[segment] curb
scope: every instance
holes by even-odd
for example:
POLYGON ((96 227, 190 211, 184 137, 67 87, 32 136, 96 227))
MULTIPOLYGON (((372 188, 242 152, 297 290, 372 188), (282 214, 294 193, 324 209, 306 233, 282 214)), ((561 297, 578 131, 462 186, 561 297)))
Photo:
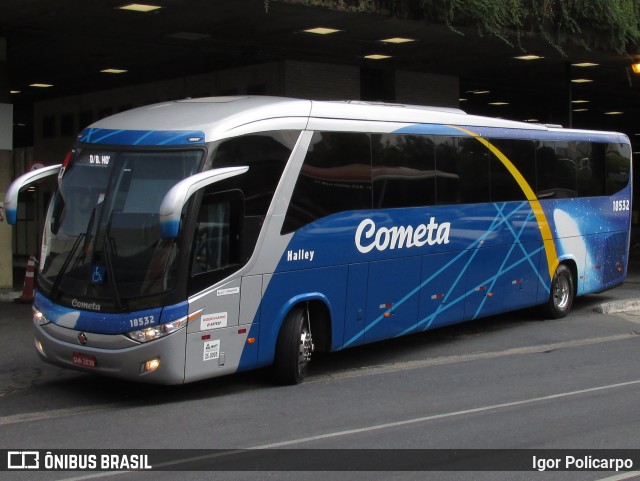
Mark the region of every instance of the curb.
POLYGON ((618 301, 614 301, 601 304, 593 309, 595 312, 606 314, 610 314, 623 312, 640 310, 640 298, 636 298, 634 299, 630 299, 618 301))
POLYGON ((0 291, 0 302, 3 301, 7 301, 11 302, 20 297, 21 293, 20 291, 0 291))

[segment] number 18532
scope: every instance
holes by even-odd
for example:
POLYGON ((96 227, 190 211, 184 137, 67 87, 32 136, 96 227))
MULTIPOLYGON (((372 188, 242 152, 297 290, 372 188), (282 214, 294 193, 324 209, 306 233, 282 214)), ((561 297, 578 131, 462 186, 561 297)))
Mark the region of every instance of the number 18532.
POLYGON ((630 203, 629 199, 625 199, 621 200, 614 200, 613 203, 613 210, 614 212, 625 211, 629 211, 630 209, 630 203))

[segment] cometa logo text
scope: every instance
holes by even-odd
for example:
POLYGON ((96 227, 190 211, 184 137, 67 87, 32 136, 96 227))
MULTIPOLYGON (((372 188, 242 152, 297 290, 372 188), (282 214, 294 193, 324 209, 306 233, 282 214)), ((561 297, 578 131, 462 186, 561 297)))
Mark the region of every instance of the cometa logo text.
POLYGON ((441 224, 437 223, 435 218, 431 217, 428 224, 421 224, 415 227, 411 226, 389 227, 377 227, 375 223, 372 219, 365 219, 358 225, 355 235, 355 243, 358 251, 364 254, 368 253, 375 249, 379 251, 416 247, 421 247, 425 245, 445 244, 449 244, 450 223, 446 222, 441 224))
POLYGON ((83 309, 95 311, 100 311, 101 309, 101 305, 94 302, 86 302, 80 301, 76 299, 73 299, 71 303, 73 307, 80 309, 83 309))

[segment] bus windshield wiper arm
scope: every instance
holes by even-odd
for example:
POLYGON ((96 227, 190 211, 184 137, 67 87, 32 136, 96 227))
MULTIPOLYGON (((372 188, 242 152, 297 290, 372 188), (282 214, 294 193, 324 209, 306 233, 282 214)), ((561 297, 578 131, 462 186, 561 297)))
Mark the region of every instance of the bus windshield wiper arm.
POLYGON ((109 218, 103 239, 103 248, 106 266, 110 277, 109 285, 110 285, 115 302, 118 309, 122 309, 123 308, 117 285, 113 263, 113 244, 114 240, 109 236, 112 223, 113 215, 114 211, 112 210, 109 216, 109 218))
POLYGON ((97 205, 92 211, 85 232, 79 233, 68 255, 55 278, 51 288, 51 298, 55 297, 59 287, 59 285, 71 262, 82 240, 84 240, 83 251, 83 257, 86 255, 89 236, 94 222, 97 205))
POLYGON ((70 263, 76 252, 82 240, 86 238, 86 233, 80 233, 76 239, 71 249, 60 270, 56 276, 52 285, 50 293, 51 298, 54 298, 56 295, 62 278, 66 272, 70 263))

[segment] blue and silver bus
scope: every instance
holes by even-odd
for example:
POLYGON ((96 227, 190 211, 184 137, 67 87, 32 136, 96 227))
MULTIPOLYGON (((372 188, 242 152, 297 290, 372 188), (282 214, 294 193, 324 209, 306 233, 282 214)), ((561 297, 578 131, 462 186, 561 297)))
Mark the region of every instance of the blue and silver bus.
POLYGON ((333 351, 540 304, 553 319, 567 315, 576 296, 604 291, 623 283, 627 271, 631 209, 631 151, 629 139, 621 133, 577 130, 468 115, 457 109, 342 101, 316 101, 266 97, 219 97, 176 101, 142 107, 102 119, 83 130, 63 163, 23 175, 9 187, 5 204, 7 219, 14 223, 19 189, 50 174, 57 176, 57 189, 49 205, 42 238, 33 311, 36 351, 43 360, 61 366, 142 382, 177 384, 272 365, 280 382, 294 384, 303 381, 313 352, 333 351))

